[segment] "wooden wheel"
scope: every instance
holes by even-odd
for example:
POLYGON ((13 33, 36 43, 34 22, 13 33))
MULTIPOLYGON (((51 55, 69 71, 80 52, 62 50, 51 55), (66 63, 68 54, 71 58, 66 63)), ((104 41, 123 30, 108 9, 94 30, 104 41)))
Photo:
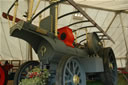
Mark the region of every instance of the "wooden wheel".
POLYGON ((56 77, 56 85, 86 85, 86 78, 85 73, 82 68, 80 64, 78 59, 75 57, 63 57, 60 62, 57 68, 56 77))

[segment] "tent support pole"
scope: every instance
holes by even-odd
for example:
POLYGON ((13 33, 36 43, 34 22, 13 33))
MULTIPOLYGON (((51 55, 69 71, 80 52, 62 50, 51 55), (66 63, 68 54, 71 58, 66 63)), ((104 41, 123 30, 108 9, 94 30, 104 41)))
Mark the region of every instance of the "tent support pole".
MULTIPOLYGON (((110 28, 115 19, 118 14, 118 12, 116 12, 113 18, 105 31, 106 34, 107 32, 110 28)), ((103 39, 103 38, 104 37, 100 38, 103 39)), ((105 43, 105 42, 104 41, 104 43, 105 43)))
MULTIPOLYGON (((29 3, 28 15, 27 20, 29 21, 31 19, 32 15, 33 6, 34 0, 29 0, 28 4, 29 2, 30 4, 29 3)), ((28 50, 29 54, 28 57, 30 57, 30 60, 33 60, 32 49, 31 45, 30 44, 28 48, 29 52, 28 50)))
POLYGON ((115 13, 115 14, 112 20, 109 25, 105 31, 107 34, 107 32, 111 26, 115 19, 118 14, 119 13, 115 13))
POLYGON ((126 59, 127 61, 125 62, 128 62, 128 47, 126 37, 125 30, 122 18, 121 13, 120 14, 120 21, 121 23, 123 36, 126 48, 126 53, 127 51, 126 55, 126 59))

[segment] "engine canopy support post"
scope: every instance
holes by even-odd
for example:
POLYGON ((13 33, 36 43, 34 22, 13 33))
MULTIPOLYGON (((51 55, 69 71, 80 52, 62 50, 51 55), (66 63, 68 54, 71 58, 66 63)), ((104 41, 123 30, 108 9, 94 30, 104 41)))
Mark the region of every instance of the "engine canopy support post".
MULTIPOLYGON (((56 5, 50 8, 50 14, 52 17, 51 16, 52 20, 51 18, 51 24, 52 26, 51 30, 55 35, 56 37, 57 35, 57 31, 58 25, 57 27, 58 23, 58 5, 56 5)), ((50 3, 51 4, 52 4, 58 1, 59 0, 51 0, 50 3)))

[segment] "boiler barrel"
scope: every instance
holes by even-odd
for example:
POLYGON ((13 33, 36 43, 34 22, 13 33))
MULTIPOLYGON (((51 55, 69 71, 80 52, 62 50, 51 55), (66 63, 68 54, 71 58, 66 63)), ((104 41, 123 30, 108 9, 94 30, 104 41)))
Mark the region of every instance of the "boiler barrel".
POLYGON ((62 57, 67 56, 71 56, 84 57, 88 56, 87 50, 86 49, 82 49, 69 47, 64 44, 65 43, 60 40, 56 38, 54 39, 47 36, 43 36, 44 40, 40 43, 38 51, 38 55, 40 60, 45 61, 47 60, 51 62, 58 62, 62 57))
POLYGON ((60 40, 51 33, 47 32, 44 30, 40 28, 40 29, 36 26, 28 22, 22 21, 19 22, 15 25, 12 27, 11 26, 11 31, 10 31, 12 36, 17 37, 26 41, 30 44, 38 55, 39 59, 45 63, 50 62, 57 62, 62 58, 60 57, 67 56, 71 56, 84 57, 88 57, 88 53, 86 49, 73 48, 66 45, 65 44, 65 43, 60 40))

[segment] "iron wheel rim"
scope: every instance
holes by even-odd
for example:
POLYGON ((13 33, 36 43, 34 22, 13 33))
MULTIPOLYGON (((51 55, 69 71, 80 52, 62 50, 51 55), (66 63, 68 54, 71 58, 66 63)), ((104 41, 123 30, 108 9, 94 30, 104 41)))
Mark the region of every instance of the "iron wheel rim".
POLYGON ((62 63, 60 60, 60 66, 58 67, 59 71, 60 72, 56 71, 58 72, 56 73, 60 75, 57 75, 59 83, 60 84, 56 84, 58 85, 62 84, 60 85, 86 85, 86 78, 85 73, 79 61, 76 57, 64 57, 66 58, 62 58, 62 63), (80 83, 76 84, 74 83, 74 79, 75 75, 77 80, 78 77, 78 82, 80 83), (61 78, 59 80, 59 77, 63 77, 61 78))
POLYGON ((32 70, 35 66, 39 65, 39 62, 35 61, 31 61, 24 63, 23 67, 20 68, 20 72, 18 74, 17 81, 18 85, 21 81, 23 79, 28 78, 26 76, 30 70, 32 70), (28 71, 28 72, 27 73, 27 71, 28 71))
MULTIPOLYGON (((113 64, 112 65, 112 69, 110 66, 109 68, 109 72, 112 76, 112 81, 118 82, 117 81, 117 66, 114 54, 112 50, 110 50, 109 55, 109 61, 108 59, 109 63, 113 64)), ((116 85, 116 84, 115 83, 115 85, 116 85)))

